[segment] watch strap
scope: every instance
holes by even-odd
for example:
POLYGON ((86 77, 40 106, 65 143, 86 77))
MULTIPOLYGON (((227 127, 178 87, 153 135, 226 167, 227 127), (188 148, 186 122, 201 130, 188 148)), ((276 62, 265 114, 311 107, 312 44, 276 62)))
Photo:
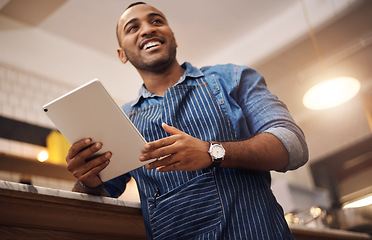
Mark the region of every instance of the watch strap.
POLYGON ((79 181, 78 181, 83 188, 88 191, 96 191, 103 188, 103 183, 102 183, 99 185, 95 187, 90 187, 86 185, 79 181))
POLYGON ((216 167, 219 167, 222 162, 223 161, 213 161, 212 159, 212 163, 209 168, 212 169, 216 167))

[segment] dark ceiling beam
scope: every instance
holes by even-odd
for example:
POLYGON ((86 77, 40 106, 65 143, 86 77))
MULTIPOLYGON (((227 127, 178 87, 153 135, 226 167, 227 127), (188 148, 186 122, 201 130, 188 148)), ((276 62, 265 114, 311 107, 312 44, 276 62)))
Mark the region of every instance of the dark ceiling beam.
POLYGON ((24 122, 0 116, 0 138, 2 138, 16 141, 28 143, 32 144, 46 147, 46 139, 52 130, 52 129, 39 126, 24 122))

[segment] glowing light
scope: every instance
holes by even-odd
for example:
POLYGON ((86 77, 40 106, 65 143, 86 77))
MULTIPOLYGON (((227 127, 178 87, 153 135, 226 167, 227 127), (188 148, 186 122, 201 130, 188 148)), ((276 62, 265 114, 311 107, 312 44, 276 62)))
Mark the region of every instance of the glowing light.
POLYGON ((354 97, 358 93, 360 89, 360 85, 359 81, 354 78, 348 77, 341 77, 328 80, 320 83, 314 86, 306 92, 303 98, 303 103, 306 107, 310 109, 317 110, 325 109, 334 107, 346 102, 354 97))
POLYGON ((42 162, 46 161, 49 157, 49 154, 47 150, 42 150, 42 151, 38 153, 37 157, 38 161, 42 162))
POLYGON ((367 206, 372 204, 372 195, 369 196, 364 198, 347 204, 343 206, 344 209, 349 208, 355 208, 367 206))

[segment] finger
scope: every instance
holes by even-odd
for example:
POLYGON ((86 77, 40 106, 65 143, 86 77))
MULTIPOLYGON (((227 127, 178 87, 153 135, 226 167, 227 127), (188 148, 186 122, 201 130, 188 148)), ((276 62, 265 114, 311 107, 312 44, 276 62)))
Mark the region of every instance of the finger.
POLYGON ((105 161, 101 164, 93 168, 88 172, 85 174, 88 174, 93 177, 94 177, 98 176, 101 171, 109 165, 110 161, 108 160, 105 161))
POLYGON ((89 171, 77 178, 79 181, 88 186, 92 186, 93 187, 97 186, 102 183, 102 182, 98 176, 99 173, 109 165, 109 161, 105 161, 105 162, 95 167, 89 171))
POLYGON ((173 164, 177 162, 173 157, 175 156, 171 155, 168 155, 146 165, 146 167, 148 170, 157 168, 173 164))
MULTIPOLYGON (((154 150, 145 152, 140 155, 139 158, 140 161, 147 161, 147 160, 163 158, 166 156, 173 154, 177 152, 177 146, 173 145, 174 141, 171 145, 167 146, 154 148, 154 150)), ((154 142, 155 146, 157 145, 154 142)))
POLYGON ((85 138, 87 139, 83 139, 73 144, 70 148, 66 157, 66 161, 67 161, 73 158, 83 149, 87 147, 91 144, 91 139, 89 138, 85 138))
POLYGON ((85 164, 82 166, 84 166, 82 171, 81 174, 85 174, 86 172, 90 171, 98 166, 99 166, 106 163, 107 162, 108 164, 112 155, 111 152, 107 152, 89 161, 85 164))
POLYGON ((89 173, 90 176, 94 172, 96 177, 102 169, 103 170, 109 163, 112 155, 111 152, 105 152, 107 153, 101 155, 82 165, 74 169, 72 173, 77 179, 81 179, 80 178, 88 173, 89 173))
POLYGON ((150 151, 155 151, 155 150, 163 148, 173 144, 177 140, 175 137, 171 136, 169 137, 161 138, 161 139, 151 142, 145 144, 144 148, 143 153, 152 152, 150 151))
POLYGON ((180 165, 181 167, 181 163, 179 162, 177 162, 172 164, 164 166, 162 166, 155 169, 159 172, 165 172, 174 171, 181 170, 180 165))
MULTIPOLYGON (((85 162, 89 161, 93 159, 93 155, 99 151, 102 147, 102 143, 98 142, 97 142, 93 144, 85 149, 84 149, 75 156, 75 159, 79 159, 79 161, 84 162, 85 162)), ((94 158, 96 157, 95 155, 94 158)))
POLYGON ((102 148, 102 144, 100 143, 96 143, 82 150, 71 159, 67 160, 68 167, 67 167, 70 172, 72 172, 76 170, 78 168, 83 165, 88 161, 89 157, 92 158, 92 155, 97 152, 102 148))
MULTIPOLYGON (((146 143, 144 147, 143 152, 144 153, 158 149, 163 147, 168 146, 174 143, 178 139, 171 136, 170 137, 166 137, 152 142, 146 143)), ((185 133, 178 129, 174 127, 170 126, 165 123, 162 123, 162 126, 165 131, 172 135, 182 134, 186 134, 185 133)))
POLYGON ((170 134, 173 135, 174 135, 183 133, 185 133, 180 130, 174 127, 170 126, 163 122, 162 125, 163 129, 170 134))

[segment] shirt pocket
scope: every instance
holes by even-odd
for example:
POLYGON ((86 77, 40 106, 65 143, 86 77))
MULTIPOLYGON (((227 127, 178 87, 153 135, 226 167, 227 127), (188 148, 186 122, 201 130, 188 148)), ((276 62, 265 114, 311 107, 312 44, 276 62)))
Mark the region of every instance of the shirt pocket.
POLYGON ((222 218, 222 208, 216 185, 214 178, 213 172, 208 172, 193 179, 163 195, 157 196, 153 198, 149 198, 148 205, 149 209, 150 221, 154 239, 191 239, 216 229, 222 218))

